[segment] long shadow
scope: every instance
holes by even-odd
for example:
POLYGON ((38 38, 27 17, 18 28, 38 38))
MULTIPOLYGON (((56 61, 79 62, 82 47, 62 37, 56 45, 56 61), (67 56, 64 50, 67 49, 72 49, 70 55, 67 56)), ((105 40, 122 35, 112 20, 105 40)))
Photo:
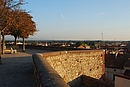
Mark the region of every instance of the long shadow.
POLYGON ((2 65, 0 65, 0 87, 36 87, 35 78, 34 79, 33 68, 32 60, 31 56, 24 56, 23 58, 22 54, 16 55, 18 54, 5 54, 3 58, 2 59, 2 65))
MULTIPOLYGON (((50 52, 54 52, 54 50, 46 50, 34 49, 27 49, 26 48, 25 53, 31 54, 40 53, 50 52)), ((20 50, 19 48, 19 52, 22 52, 21 48, 20 50)))
POLYGON ((80 76, 73 80, 67 83, 72 87, 114 87, 114 84, 111 84, 102 80, 100 80, 93 78, 89 76, 83 75, 80 76))

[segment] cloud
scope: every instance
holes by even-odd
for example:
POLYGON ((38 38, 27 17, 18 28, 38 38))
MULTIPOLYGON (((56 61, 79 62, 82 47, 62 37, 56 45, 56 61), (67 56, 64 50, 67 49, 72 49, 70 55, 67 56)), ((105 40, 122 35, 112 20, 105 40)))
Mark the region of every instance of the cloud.
POLYGON ((104 12, 99 13, 95 14, 95 15, 100 16, 104 14, 104 12))
POLYGON ((66 20, 68 19, 61 13, 61 17, 66 20))

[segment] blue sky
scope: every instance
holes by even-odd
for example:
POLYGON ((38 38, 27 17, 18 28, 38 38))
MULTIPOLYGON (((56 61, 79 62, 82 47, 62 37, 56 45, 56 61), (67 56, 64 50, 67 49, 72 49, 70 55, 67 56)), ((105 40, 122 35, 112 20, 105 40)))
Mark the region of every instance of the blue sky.
POLYGON ((44 40, 101 40, 102 38, 102 34, 100 33, 103 33, 103 39, 106 40, 130 40, 130 0, 37 0, 39 1, 33 0, 27 0, 25 1, 29 3, 23 6, 22 7, 22 8, 32 12, 30 13, 33 17, 33 20, 36 22, 38 31, 34 36, 29 38, 29 39, 44 40))

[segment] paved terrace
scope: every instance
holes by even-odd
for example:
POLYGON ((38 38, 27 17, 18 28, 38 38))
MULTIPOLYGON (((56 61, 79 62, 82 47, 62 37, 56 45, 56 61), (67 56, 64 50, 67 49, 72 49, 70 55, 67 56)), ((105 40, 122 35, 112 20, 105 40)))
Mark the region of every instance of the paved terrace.
POLYGON ((32 57, 31 59, 32 54, 37 53, 49 52, 46 50, 37 50, 26 49, 26 52, 20 52, 13 54, 6 54, 2 55, 2 65, 0 65, 0 87, 36 87, 35 79, 34 76, 33 72, 32 57))

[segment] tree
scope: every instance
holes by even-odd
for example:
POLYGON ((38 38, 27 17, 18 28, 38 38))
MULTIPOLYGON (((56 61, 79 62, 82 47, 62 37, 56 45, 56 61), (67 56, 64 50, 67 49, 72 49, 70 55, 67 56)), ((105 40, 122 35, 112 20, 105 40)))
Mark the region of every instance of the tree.
POLYGON ((16 1, 12 0, 0 0, 0 29, 1 31, 7 29, 7 28, 10 23, 12 21, 8 19, 10 19, 10 11, 16 9, 17 8, 21 8, 19 7, 23 4, 23 0, 16 1))
POLYGON ((31 19, 34 18, 29 14, 26 12, 22 12, 23 17, 21 18, 22 20, 20 24, 20 28, 18 28, 22 31, 20 36, 23 40, 23 51, 25 51, 25 38, 27 38, 31 35, 33 35, 35 34, 33 33, 37 31, 35 22, 31 19))
MULTIPOLYGON (((0 65, 1 63, 1 32, 5 32, 3 31, 6 30, 8 26, 8 24, 10 24, 9 20, 10 16, 9 17, 10 10, 15 9, 13 8, 17 9, 15 8, 21 8, 19 7, 23 4, 23 0, 17 0, 19 1, 11 0, 0 0, 0 65)), ((4 46, 4 33, 2 33, 3 39, 3 44, 4 46)), ((3 50, 3 46, 2 47, 3 50)))
POLYGON ((25 51, 25 47, 24 42, 25 44, 25 38, 27 38, 31 35, 34 35, 34 31, 35 33, 37 31, 35 22, 31 19, 34 18, 29 14, 23 10, 13 10, 11 13, 13 16, 11 20, 13 20, 9 28, 10 34, 15 37, 15 45, 18 45, 16 44, 17 42, 17 38, 22 38, 23 40, 23 51, 25 51))
POLYGON ((4 33, 2 33, 4 29, 5 30, 8 22, 8 14, 9 14, 9 11, 8 8, 6 6, 5 2, 2 1, 0 1, 0 43, 1 43, 1 33, 2 33, 2 37, 3 39, 2 42, 3 44, 2 44, 2 49, 0 44, 0 47, 1 49, 0 49, 0 57, 2 52, 3 53, 3 47, 4 47, 4 35, 3 35, 4 33), (2 51, 1 51, 2 50, 2 51))
POLYGON ((14 36, 15 40, 15 45, 17 45, 17 38, 21 38, 20 37, 21 32, 19 28, 20 23, 19 25, 20 21, 19 23, 21 16, 20 18, 21 14, 20 16, 20 10, 16 9, 12 10, 10 12, 10 20, 9 18, 10 22, 8 26, 8 30, 7 28, 6 33, 7 33, 14 36))

